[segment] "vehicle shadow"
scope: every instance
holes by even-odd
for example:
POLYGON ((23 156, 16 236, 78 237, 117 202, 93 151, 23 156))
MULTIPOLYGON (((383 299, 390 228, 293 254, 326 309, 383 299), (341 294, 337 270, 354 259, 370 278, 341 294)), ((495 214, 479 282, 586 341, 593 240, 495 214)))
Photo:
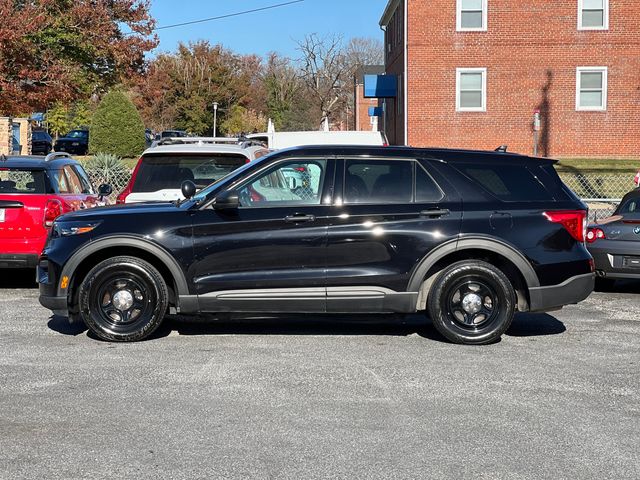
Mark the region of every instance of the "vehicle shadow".
POLYGON ((618 280, 612 285, 598 285, 595 291, 597 292, 610 293, 621 293, 640 294, 640 281, 636 280, 618 280))
MULTIPOLYGON (((156 340, 168 336, 174 332, 182 336, 233 335, 266 335, 299 336, 303 335, 394 336, 407 336, 415 334, 427 339, 439 342, 451 343, 440 335, 429 320, 420 315, 353 315, 348 319, 319 315, 303 320, 292 315, 244 316, 214 315, 190 316, 172 315, 167 317, 161 326, 146 341, 156 340)), ((566 331, 564 323, 547 314, 517 314, 506 335, 516 337, 529 337, 561 334, 566 331)), ((75 336, 86 333, 89 338, 100 340, 81 322, 70 324, 66 317, 52 316, 47 324, 50 329, 64 335, 75 336)))
POLYGON ((28 289, 37 288, 36 276, 35 269, 5 269, 1 271, 0 278, 0 289, 28 289))

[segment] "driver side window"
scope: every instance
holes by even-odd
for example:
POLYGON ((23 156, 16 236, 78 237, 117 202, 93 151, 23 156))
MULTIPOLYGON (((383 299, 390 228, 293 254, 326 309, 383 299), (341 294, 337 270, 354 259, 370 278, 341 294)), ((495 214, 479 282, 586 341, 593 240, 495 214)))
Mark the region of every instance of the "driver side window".
POLYGON ((295 160, 281 163, 269 169, 238 188, 241 207, 270 207, 296 205, 320 205, 326 169, 326 160, 317 160, 295 160))

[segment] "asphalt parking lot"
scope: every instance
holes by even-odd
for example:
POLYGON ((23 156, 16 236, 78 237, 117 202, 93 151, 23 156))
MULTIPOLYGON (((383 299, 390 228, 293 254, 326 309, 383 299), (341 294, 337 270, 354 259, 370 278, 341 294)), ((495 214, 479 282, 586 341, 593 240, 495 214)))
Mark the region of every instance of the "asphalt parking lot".
POLYGON ((469 478, 640 479, 640 284, 622 284, 615 292, 595 293, 586 301, 553 314, 521 314, 499 344, 469 348, 445 343, 430 325, 422 326, 416 317, 407 318, 408 325, 393 324, 393 318, 376 318, 377 324, 342 324, 339 318, 289 318, 208 322, 174 317, 154 339, 136 344, 111 344, 92 339, 80 325, 69 325, 40 307, 30 278, 6 274, 0 284, 0 478, 363 478, 469 478))

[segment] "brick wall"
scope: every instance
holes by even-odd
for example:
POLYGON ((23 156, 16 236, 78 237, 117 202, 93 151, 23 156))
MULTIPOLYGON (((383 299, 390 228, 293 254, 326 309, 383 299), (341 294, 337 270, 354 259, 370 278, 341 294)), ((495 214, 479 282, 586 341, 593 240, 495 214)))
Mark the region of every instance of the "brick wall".
POLYGON ((397 98, 385 99, 385 110, 382 129, 384 128, 390 144, 400 145, 404 143, 404 94, 403 90, 404 54, 404 10, 403 1, 400 1, 397 8, 391 17, 386 29, 385 36, 385 70, 387 75, 395 75, 398 79, 398 87, 397 98))
POLYGON ((7 117, 0 117, 0 155, 10 155, 12 152, 12 119, 7 117))
POLYGON ((364 85, 361 83, 357 83, 355 87, 355 110, 356 110, 354 118, 354 130, 361 131, 371 131, 373 126, 371 122, 371 118, 369 115, 369 107, 379 107, 379 100, 374 98, 364 98, 364 85))
MULTIPOLYGON (((506 143, 511 151, 533 153, 532 117, 535 109, 541 109, 542 126, 538 153, 550 156, 567 156, 640 157, 640 12, 634 0, 609 0, 609 31, 583 31, 577 29, 577 0, 531 0, 527 2, 516 0, 488 0, 488 28, 486 32, 456 32, 456 0, 408 0, 408 143, 415 146, 434 146, 491 149, 506 143), (576 111, 576 67, 599 66, 608 67, 608 95, 606 111, 576 111), (487 71, 487 112, 456 112, 456 67, 485 67, 487 71)), ((387 73, 402 72, 395 57, 387 57, 387 73)), ((390 120, 397 133, 401 117, 390 120)))

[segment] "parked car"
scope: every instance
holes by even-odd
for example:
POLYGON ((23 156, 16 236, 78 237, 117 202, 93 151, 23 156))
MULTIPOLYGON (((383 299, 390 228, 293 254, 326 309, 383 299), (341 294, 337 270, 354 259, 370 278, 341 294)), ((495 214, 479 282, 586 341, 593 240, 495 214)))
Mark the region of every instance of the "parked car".
POLYGON ((158 134, 156 139, 159 140, 166 138, 178 138, 187 137, 187 133, 185 131, 181 130, 165 130, 158 134))
POLYGON ((32 130, 32 155, 46 155, 51 152, 53 143, 53 141, 49 133, 44 130, 32 130))
MULTIPOLYGON (((72 211, 96 206, 99 200, 87 175, 80 164, 66 154, 54 153, 44 157, 26 156, 0 157, 0 268, 21 267, 35 267, 53 222, 59 215, 72 211)), ((108 195, 108 191, 103 186, 103 194, 108 195)))
POLYGON ((364 147, 317 146, 279 151, 246 164, 191 197, 195 187, 189 180, 182 183, 186 201, 171 203, 150 203, 67 214, 57 220, 38 266, 41 304, 59 314, 82 319, 96 336, 110 341, 131 341, 145 339, 157 329, 169 309, 184 314, 202 312, 264 312, 341 313, 378 313, 427 311, 438 331, 455 343, 481 344, 496 341, 508 328, 516 311, 546 311, 581 301, 591 293, 594 282, 593 262, 584 244, 586 207, 561 181, 553 167, 553 161, 505 153, 456 150, 364 147), (319 179, 307 194, 301 197, 292 192, 283 171, 304 166, 319 179))
POLYGON ((89 139, 89 131, 84 129, 77 129, 69 132, 63 137, 57 139, 54 145, 54 150, 60 152, 66 152, 78 155, 86 155, 88 151, 89 139))
POLYGON ((594 258, 598 284, 603 287, 610 287, 616 280, 625 278, 640 279, 640 190, 633 190, 625 195, 612 216, 589 226, 586 236, 588 250, 594 258))
POLYGON ((117 198, 117 203, 132 203, 150 201, 173 201, 182 199, 181 184, 184 180, 194 181, 197 189, 201 189, 218 180, 242 165, 269 152, 264 147, 250 143, 238 144, 238 139, 203 138, 167 138, 143 152, 126 187, 117 198))

